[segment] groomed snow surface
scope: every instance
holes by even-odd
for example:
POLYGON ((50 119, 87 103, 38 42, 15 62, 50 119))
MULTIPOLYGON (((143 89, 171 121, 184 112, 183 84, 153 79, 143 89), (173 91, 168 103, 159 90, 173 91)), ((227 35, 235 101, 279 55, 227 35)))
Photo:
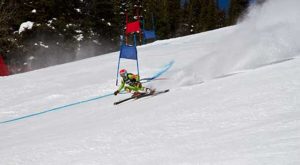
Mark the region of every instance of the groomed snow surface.
MULTIPOLYGON (((259 7, 253 7, 238 25, 204 33, 174 39, 159 41, 138 48, 142 78, 151 76, 160 71, 162 67, 172 61, 176 63, 158 79, 143 85, 159 90, 170 88, 170 92, 156 96, 130 101, 114 107, 113 102, 130 96, 128 94, 110 95, 116 88, 115 81, 118 52, 67 64, 7 77, 0 78, 0 122, 27 116, 22 119, 0 124, 0 165, 58 165, 147 164, 152 165, 161 164, 238 165, 300 165, 300 58, 300 30, 299 26, 300 14, 300 0, 272 0, 259 7), (29 115, 78 102, 77 104, 33 116, 29 115), (106 95, 108 96, 87 102, 79 102, 106 95)), ((134 61, 122 60, 121 66, 133 72, 135 71, 134 61)))

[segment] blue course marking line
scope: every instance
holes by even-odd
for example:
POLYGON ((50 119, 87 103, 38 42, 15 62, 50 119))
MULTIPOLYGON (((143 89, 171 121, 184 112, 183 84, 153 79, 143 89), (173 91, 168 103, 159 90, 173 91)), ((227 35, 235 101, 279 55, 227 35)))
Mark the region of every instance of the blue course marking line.
MULTIPOLYGON (((80 101, 73 103, 62 106, 47 110, 35 113, 34 113, 20 117, 4 121, 0 122, 0 124, 10 123, 13 122, 29 118, 40 115, 51 112, 60 110, 65 109, 69 107, 85 103, 104 98, 114 95, 113 93, 110 93, 108 94, 96 97, 86 100, 80 101)), ((150 81, 156 78, 157 78, 167 71, 173 65, 174 61, 171 61, 170 63, 163 67, 163 69, 155 74, 148 80, 146 81, 150 81)))
POLYGON ((168 70, 170 69, 175 62, 173 61, 171 61, 171 62, 164 66, 160 71, 155 74, 153 74, 155 75, 149 78, 144 78, 140 80, 143 81, 144 79, 145 82, 143 83, 147 82, 151 82, 150 81, 155 79, 159 77, 168 70))
POLYGON ((158 72, 152 77, 151 76, 151 80, 155 79, 159 77, 164 73, 171 68, 174 63, 174 61, 171 61, 170 63, 165 66, 162 70, 158 72))
POLYGON ((0 122, 0 124, 8 123, 24 119, 39 115, 54 111, 56 111, 67 108, 73 106, 96 100, 110 96, 115 95, 112 93, 110 94, 108 94, 101 96, 86 100, 77 102, 75 103, 70 104, 62 106, 47 110, 41 112, 35 113, 28 115, 20 117, 13 119, 8 120, 0 122))

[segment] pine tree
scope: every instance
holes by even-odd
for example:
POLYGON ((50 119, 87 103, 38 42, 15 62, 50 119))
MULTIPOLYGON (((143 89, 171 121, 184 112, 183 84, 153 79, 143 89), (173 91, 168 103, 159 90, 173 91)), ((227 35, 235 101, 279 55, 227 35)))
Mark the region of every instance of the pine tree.
POLYGON ((81 24, 81 28, 83 31, 84 40, 80 41, 81 50, 78 56, 83 57, 87 54, 90 54, 87 56, 93 56, 110 52, 117 49, 118 39, 119 29, 118 31, 119 26, 116 18, 116 14, 114 10, 114 4, 117 2, 112 0, 102 1, 92 0, 84 2, 83 12, 84 18, 81 24))
POLYGON ((178 37, 179 35, 175 33, 179 27, 180 23, 180 15, 181 5, 181 1, 179 0, 171 0, 173 1, 169 1, 168 8, 169 17, 170 29, 171 37, 178 37))
POLYGON ((161 0, 158 6, 157 10, 159 14, 159 18, 158 18, 157 22, 159 26, 157 30, 157 35, 164 39, 165 38, 170 38, 170 30, 171 28, 169 20, 169 1, 167 0, 161 0))
POLYGON ((201 22, 203 21, 201 15, 202 12, 203 14, 203 8, 202 10, 203 5, 201 4, 201 0, 190 0, 190 1, 187 7, 188 9, 188 22, 189 30, 190 34, 193 34, 201 31, 201 26, 203 26, 201 22))
POLYGON ((181 34, 180 29, 179 31, 181 24, 181 1, 179 0, 170 1, 166 0, 148 0, 142 2, 143 10, 142 15, 144 19, 146 28, 151 29, 155 26, 155 28, 157 35, 160 39, 168 38, 178 36, 181 34), (152 19, 152 15, 154 18, 154 26, 152 20, 152 19))
POLYGON ((214 28, 221 28, 226 26, 226 12, 221 10, 219 10, 217 11, 216 22, 216 27, 214 28))
POLYGON ((119 30, 114 21, 113 1, 100 2, 95 0, 94 1, 76 0, 45 0, 37 1, 25 0, 21 2, 17 1, 17 14, 11 24, 9 25, 13 31, 17 31, 21 23, 27 20, 34 22, 34 27, 19 34, 17 32, 15 36, 18 46, 8 55, 13 59, 17 59, 23 63, 28 63, 28 59, 34 59, 32 66, 35 69, 49 66, 51 65, 63 63, 74 60, 76 58, 83 58, 109 52, 116 49, 117 42, 116 37, 119 30))
POLYGON ((30 66, 35 69, 63 63, 71 61, 75 58, 77 45, 76 39, 74 36, 78 35, 79 31, 78 30, 79 26, 76 22, 79 16, 79 15, 75 9, 78 8, 79 0, 70 0, 66 1, 58 0, 52 1, 48 0, 38 1, 27 1, 20 5, 27 9, 24 14, 21 20, 29 20, 35 23, 33 29, 24 31, 20 35, 20 42, 24 44, 24 49, 18 52, 21 53, 28 59, 33 58, 36 60, 30 66))
POLYGON ((217 25, 217 17, 218 15, 216 1, 214 0, 208 0, 207 7, 207 12, 206 16, 207 18, 206 27, 202 30, 204 31, 216 29, 217 25))
POLYGON ((249 5, 249 1, 247 0, 231 0, 231 1, 228 14, 228 23, 226 24, 231 25, 232 25, 236 23, 238 20, 238 19, 245 10, 249 5))
POLYGON ((191 17, 190 19, 189 3, 186 1, 182 4, 180 14, 180 25, 178 29, 177 28, 177 33, 181 36, 187 35, 190 34, 190 21, 191 17))
POLYGON ((0 54, 4 55, 5 56, 12 51, 12 49, 18 46, 16 45, 14 37, 10 34, 14 32, 13 31, 10 27, 11 22, 13 22, 13 19, 16 15, 17 8, 16 5, 17 5, 15 1, 13 0, 5 0, 0 2, 0 43, 1 47, 0 50, 0 54))

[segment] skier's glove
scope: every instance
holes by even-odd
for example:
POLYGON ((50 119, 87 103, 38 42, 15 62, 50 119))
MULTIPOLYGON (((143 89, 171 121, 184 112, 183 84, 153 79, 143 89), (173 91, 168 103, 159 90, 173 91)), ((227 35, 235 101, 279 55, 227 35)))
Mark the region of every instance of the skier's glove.
POLYGON ((116 95, 120 92, 118 90, 114 92, 114 95, 116 95))

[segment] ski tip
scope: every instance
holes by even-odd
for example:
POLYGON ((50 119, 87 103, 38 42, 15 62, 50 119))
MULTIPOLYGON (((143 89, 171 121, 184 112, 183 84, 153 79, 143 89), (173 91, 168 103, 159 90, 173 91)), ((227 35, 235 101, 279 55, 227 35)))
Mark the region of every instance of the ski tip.
POLYGON ((170 91, 169 89, 165 89, 167 90, 156 91, 153 95, 161 94, 162 93, 166 93, 170 91))
POLYGON ((170 89, 165 89, 167 90, 157 91, 160 92, 165 93, 170 91, 170 89))

